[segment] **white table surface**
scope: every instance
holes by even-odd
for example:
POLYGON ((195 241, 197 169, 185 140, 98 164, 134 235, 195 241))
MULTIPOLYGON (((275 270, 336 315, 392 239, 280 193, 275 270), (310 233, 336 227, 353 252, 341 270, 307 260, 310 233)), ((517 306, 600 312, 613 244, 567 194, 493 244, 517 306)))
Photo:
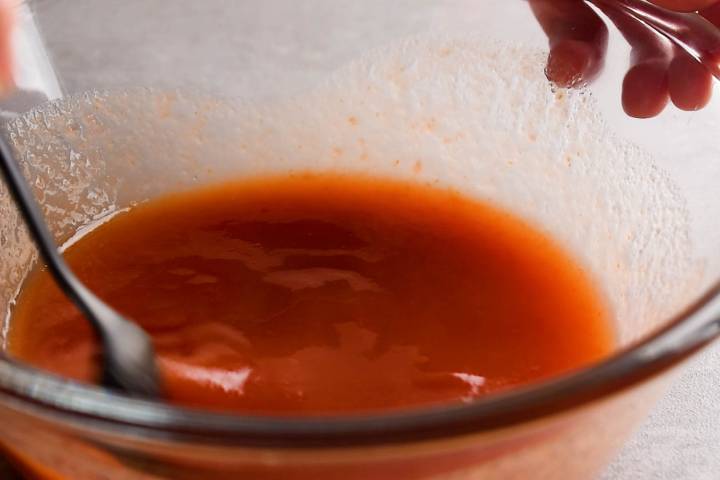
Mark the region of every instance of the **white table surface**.
POLYGON ((720 345, 714 344, 695 358, 684 368, 683 373, 630 440, 604 476, 603 480, 629 480, 642 479, 665 480, 717 480, 720 476, 720 345))
MULTIPOLYGON (((633 480, 637 479, 680 480, 714 480, 720 478, 720 344, 716 344, 703 352, 689 363, 681 376, 640 427, 602 477, 602 480, 633 480)), ((39 0, 40 13, 52 17, 43 31, 48 41, 63 44, 63 36, 71 34, 74 18, 64 18, 62 9, 54 7, 51 1, 39 0)), ((78 70, 87 67, 86 62, 100 61, 66 49, 56 53, 55 63, 65 72, 72 72, 73 65, 78 65, 78 70)), ((75 0, 92 9, 116 5, 113 1, 75 0)), ((70 73, 64 80, 66 88, 78 79, 70 73)), ((158 5, 163 2, 153 1, 144 5, 158 5)), ((83 18, 82 22, 92 22, 92 18, 83 18)), ((85 78, 79 71, 79 78, 85 78)), ((97 30, 103 31, 101 24, 97 30)), ((112 61, 122 61, 115 57, 112 61)))

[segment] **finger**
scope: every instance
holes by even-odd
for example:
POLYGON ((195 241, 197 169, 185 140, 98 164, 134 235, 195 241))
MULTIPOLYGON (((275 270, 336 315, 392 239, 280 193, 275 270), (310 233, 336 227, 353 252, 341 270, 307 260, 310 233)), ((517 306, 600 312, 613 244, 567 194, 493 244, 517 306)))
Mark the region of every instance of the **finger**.
POLYGON ((593 10, 581 0, 529 0, 529 4, 534 14, 547 36, 551 46, 564 39, 569 38, 591 42, 596 36, 603 23, 593 10))
POLYGON ((579 86, 593 80, 598 74, 602 64, 602 59, 598 57, 597 50, 589 43, 576 40, 566 39, 556 44, 551 50, 549 54, 546 69, 546 76, 556 85, 567 88, 579 86))
POLYGON ((681 110, 692 111, 698 110, 706 106, 710 100, 712 94, 713 78, 709 71, 702 65, 686 53, 678 50, 668 68, 668 86, 670 98, 675 106, 681 110))
POLYGON ((638 118, 651 118, 662 112, 670 99, 667 72, 672 58, 673 50, 668 41, 641 22, 608 4, 603 3, 600 8, 616 26, 631 47, 630 60, 630 67, 624 78, 622 88, 622 105, 625 112, 630 116, 638 118))
MULTIPOLYGON (((671 61, 668 66, 668 87, 670 99, 676 107, 682 110, 691 111, 700 109, 707 105, 712 95, 713 81, 711 72, 688 54, 678 47, 674 47, 671 61)), ((693 10, 702 9, 700 13, 712 23, 716 25, 720 24, 720 3, 716 0, 665 0, 653 2, 659 5, 679 10, 693 10)))
POLYGON ((668 40, 641 21, 632 16, 628 15, 624 10, 609 2, 607 3, 599 4, 599 8, 614 24, 631 47, 631 65, 644 62, 653 58, 666 58, 669 63, 672 53, 672 47, 668 40))
POLYGON ((691 32, 692 36, 688 34, 686 38, 681 39, 698 58, 702 59, 703 63, 710 72, 715 78, 720 79, 720 51, 717 46, 720 39, 720 0, 715 0, 712 5, 699 11, 699 16, 697 16, 697 24, 685 29, 686 32, 691 32), (707 20, 708 22, 699 23, 701 20, 707 20))
POLYGON ((663 58, 655 58, 638 63, 630 68, 624 78, 622 89, 622 105, 625 112, 629 115, 636 118, 651 118, 662 112, 669 100, 669 94, 667 74, 668 62, 663 58))
POLYGON ((650 0, 657 5, 669 9, 681 12, 692 12, 706 8, 717 2, 717 0, 650 0))
POLYGON ((0 0, 0 93, 9 90, 13 85, 12 67, 13 65, 12 45, 11 45, 14 22, 14 15, 11 0, 0 0))
POLYGON ((546 71, 547 77, 559 86, 572 87, 592 81, 602 68, 607 44, 607 29, 601 19, 582 0, 528 0, 533 12, 548 38, 550 49, 546 71))

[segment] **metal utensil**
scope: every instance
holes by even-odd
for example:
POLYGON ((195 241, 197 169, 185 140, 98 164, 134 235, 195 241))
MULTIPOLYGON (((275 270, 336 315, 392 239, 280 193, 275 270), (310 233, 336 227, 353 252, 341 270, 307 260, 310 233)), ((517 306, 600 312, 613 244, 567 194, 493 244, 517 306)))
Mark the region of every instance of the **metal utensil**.
POLYGON ((67 296, 83 313, 92 325, 101 342, 102 348, 102 385, 119 390, 133 396, 153 398, 160 396, 160 385, 154 350, 150 338, 139 326, 123 317, 93 294, 74 274, 60 254, 27 183, 5 140, 0 135, 0 170, 34 241, 56 282, 67 296))

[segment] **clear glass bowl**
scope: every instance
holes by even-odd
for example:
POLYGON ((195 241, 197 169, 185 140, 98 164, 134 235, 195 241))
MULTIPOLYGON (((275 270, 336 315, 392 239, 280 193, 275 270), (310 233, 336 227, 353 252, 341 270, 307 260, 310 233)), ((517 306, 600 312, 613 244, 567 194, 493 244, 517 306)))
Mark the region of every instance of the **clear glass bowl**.
MULTIPOLYGON (((44 479, 344 479, 589 478, 599 472, 666 385, 671 370, 718 334, 720 259, 719 197, 713 193, 720 174, 719 143, 713 140, 720 115, 717 101, 692 114, 669 107, 658 117, 640 120, 624 115, 619 98, 630 47, 611 26, 604 73, 586 89, 554 88, 544 76, 548 42, 525 0, 300 1, 146 0, 107 3, 90 0, 42 0, 17 5, 23 17, 18 30, 19 91, 0 106, 10 120, 5 128, 60 243, 107 214, 164 193, 242 176, 309 170, 360 172, 445 185, 508 208, 549 232, 581 261, 605 293, 616 320, 617 351, 609 360, 557 379, 459 406, 409 411, 402 414, 313 419, 228 416, 188 410, 127 398, 53 377, 6 358, 0 359, 0 443, 25 471, 44 479)), ((0 308, 11 311, 14 296, 37 256, 3 187, 0 194, 0 308)))

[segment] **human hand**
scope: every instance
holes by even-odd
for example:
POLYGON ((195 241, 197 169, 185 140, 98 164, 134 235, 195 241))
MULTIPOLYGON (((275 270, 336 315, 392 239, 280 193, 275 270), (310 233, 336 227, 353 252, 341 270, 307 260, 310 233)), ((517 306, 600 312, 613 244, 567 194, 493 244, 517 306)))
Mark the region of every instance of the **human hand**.
MULTIPOLYGON (((602 10, 619 30, 631 46, 630 66, 623 81, 622 90, 622 105, 628 115, 639 118, 648 118, 658 115, 671 100, 681 110, 697 110, 705 106, 710 100, 713 83, 713 76, 704 66, 681 49, 673 45, 646 25, 616 9, 603 7, 613 2, 598 2, 597 7, 602 10)), ((602 69, 607 48, 608 34, 607 27, 593 9, 582 0, 529 0, 530 7, 548 37, 550 49, 546 70, 547 77, 559 86, 571 88, 585 85, 593 81, 602 69)), ((720 25, 720 0, 653 0, 656 5, 704 17, 715 25, 720 25)))
POLYGON ((12 67, 13 59, 11 41, 14 18, 11 0, 0 0, 0 93, 4 93, 13 87, 12 67))

